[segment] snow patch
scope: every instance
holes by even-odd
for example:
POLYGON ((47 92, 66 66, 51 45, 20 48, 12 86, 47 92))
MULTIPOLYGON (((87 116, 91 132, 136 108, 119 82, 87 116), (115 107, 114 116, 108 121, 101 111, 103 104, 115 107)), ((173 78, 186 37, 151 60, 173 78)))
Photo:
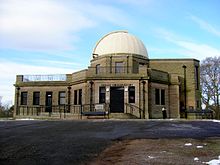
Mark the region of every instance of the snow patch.
POLYGON ((199 161, 199 159, 200 158, 196 157, 195 156, 194 161, 199 161))
POLYGON ((218 156, 218 159, 214 159, 208 162, 206 162, 206 164, 211 165, 220 165, 220 156, 218 156))
POLYGON ((196 148, 200 149, 204 147, 202 146, 196 146, 196 148))
POLYGON ((18 120, 34 120, 36 119, 28 118, 25 118, 21 119, 15 119, 18 120))
POLYGON ((211 121, 216 122, 220 123, 220 120, 213 120, 211 121))
POLYGON ((186 143, 183 145, 188 146, 192 146, 192 143, 186 143))
POLYGON ((154 159, 156 157, 150 156, 147 157, 150 159, 154 159))

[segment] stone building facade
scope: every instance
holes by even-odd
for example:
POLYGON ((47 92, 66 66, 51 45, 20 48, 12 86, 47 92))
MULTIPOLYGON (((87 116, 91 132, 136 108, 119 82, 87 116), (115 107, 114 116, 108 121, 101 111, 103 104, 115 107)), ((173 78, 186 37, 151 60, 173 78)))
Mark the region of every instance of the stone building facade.
POLYGON ((87 106, 89 111, 94 111, 93 105, 99 105, 103 104, 108 105, 110 114, 131 114, 140 118, 163 118, 162 109, 165 109, 168 118, 179 118, 184 116, 186 109, 193 109, 200 108, 199 75, 199 61, 195 59, 149 59, 147 51, 143 43, 135 36, 125 31, 116 31, 108 34, 101 38, 94 47, 89 68, 71 74, 57 75, 17 75, 15 86, 15 116, 33 116, 35 115, 40 116, 59 113, 64 112, 68 116, 73 116, 79 114, 83 107, 87 106))

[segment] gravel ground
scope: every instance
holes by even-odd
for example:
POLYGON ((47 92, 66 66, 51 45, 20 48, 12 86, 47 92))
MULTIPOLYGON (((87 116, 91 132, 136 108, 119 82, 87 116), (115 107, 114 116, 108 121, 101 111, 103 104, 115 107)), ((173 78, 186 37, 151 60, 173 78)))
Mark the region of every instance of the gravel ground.
POLYGON ((114 145, 128 140, 132 141, 136 139, 177 139, 186 138, 202 140, 212 137, 216 138, 220 138, 220 123, 211 121, 197 121, 175 120, 106 120, 100 119, 98 120, 58 121, 41 121, 37 120, 25 121, 0 121, 0 164, 44 164, 89 164, 93 160, 94 160, 104 151, 114 145))

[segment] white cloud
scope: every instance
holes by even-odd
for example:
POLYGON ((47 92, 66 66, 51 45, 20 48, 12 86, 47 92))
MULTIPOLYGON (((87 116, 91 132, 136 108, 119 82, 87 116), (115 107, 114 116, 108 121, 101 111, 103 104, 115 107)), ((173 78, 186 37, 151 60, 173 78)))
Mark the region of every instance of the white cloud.
POLYGON ((176 35, 176 34, 166 30, 167 29, 158 28, 160 29, 156 29, 155 31, 158 36, 159 37, 164 39, 180 47, 181 47, 182 53, 180 54, 184 54, 185 52, 185 55, 191 58, 195 58, 201 60, 205 59, 206 57, 219 56, 220 56, 220 49, 215 48, 207 44, 202 43, 198 43, 188 40, 185 38, 181 36, 176 35))
POLYGON ((65 69, 57 67, 52 67, 38 66, 34 66, 23 64, 16 63, 8 61, 0 61, 0 68, 1 72, 0 77, 0 96, 3 96, 2 100, 4 103, 13 101, 14 99, 14 89, 13 84, 15 83, 16 79, 16 75, 24 75, 31 74, 29 75, 38 74, 69 74, 75 71, 71 69, 65 69))
POLYGON ((73 49, 73 42, 78 40, 79 38, 78 32, 83 29, 92 28, 101 24, 107 22, 118 25, 126 24, 128 20, 123 12, 119 9, 109 6, 96 4, 91 2, 69 1, 47 0, 1 0, 0 11, 0 48, 8 48, 26 50, 51 50, 56 49, 60 50, 73 49))
POLYGON ((39 50, 50 49, 68 49, 72 48, 71 41, 75 39, 74 36, 71 36, 71 32, 75 32, 84 28, 93 27, 95 23, 82 15, 82 13, 62 4, 57 1, 45 0, 19 0, 21 1, 13 0, 2 0, 0 10, 1 10, 0 19, 1 24, 0 29, 1 40, 0 38, 1 47, 23 49, 35 49, 39 50))
POLYGON ((218 29, 209 23, 195 16, 191 15, 190 18, 192 20, 196 23, 203 29, 209 32, 210 33, 211 33, 219 37, 220 37, 220 29, 218 29))
POLYGON ((186 48, 184 49, 188 50, 190 56, 194 56, 192 57, 199 59, 203 59, 207 57, 218 56, 220 56, 220 50, 212 47, 208 45, 204 44, 195 43, 187 41, 176 41, 176 44, 180 46, 181 47, 186 48))
POLYGON ((119 3, 127 4, 128 5, 137 6, 141 7, 149 5, 152 1, 153 0, 118 0, 119 3))

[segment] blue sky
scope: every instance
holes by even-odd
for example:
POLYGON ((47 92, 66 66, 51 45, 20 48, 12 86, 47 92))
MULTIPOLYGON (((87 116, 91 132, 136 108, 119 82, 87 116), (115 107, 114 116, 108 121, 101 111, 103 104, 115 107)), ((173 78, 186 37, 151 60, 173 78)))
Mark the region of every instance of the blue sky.
POLYGON ((220 56, 220 12, 219 8, 220 4, 220 0, 139 0, 71 0, 0 0, 0 94, 4 103, 12 103, 14 96, 14 89, 13 85, 17 74, 48 74, 71 73, 78 70, 87 68, 91 59, 92 50, 98 40, 107 33, 117 30, 126 30, 130 33, 135 35, 142 40, 148 50, 149 58, 194 58, 202 60, 208 57, 220 56))

